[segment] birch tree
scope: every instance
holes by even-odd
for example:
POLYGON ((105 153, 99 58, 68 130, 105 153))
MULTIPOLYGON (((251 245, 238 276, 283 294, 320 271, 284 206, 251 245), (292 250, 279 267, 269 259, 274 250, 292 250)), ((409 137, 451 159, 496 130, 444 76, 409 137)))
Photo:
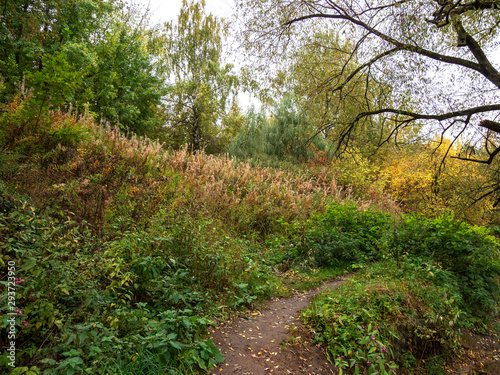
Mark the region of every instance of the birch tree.
POLYGON ((223 38, 227 30, 223 21, 205 12, 205 0, 199 2, 183 0, 183 4, 177 22, 170 22, 165 24, 168 40, 166 58, 172 70, 171 76, 173 81, 172 89, 166 100, 167 104, 167 125, 166 129, 172 146, 187 144, 192 151, 196 152, 206 145, 208 136, 218 132, 217 124, 225 110, 231 96, 237 88, 237 79, 231 72, 232 68, 231 64, 224 64, 222 60, 222 48, 223 38))

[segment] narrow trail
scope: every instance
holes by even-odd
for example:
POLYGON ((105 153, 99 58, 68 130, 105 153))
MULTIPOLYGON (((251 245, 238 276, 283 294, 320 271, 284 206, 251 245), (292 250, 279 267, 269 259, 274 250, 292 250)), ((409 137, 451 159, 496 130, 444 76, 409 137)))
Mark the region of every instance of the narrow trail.
MULTIPOLYGON (((270 301, 265 309, 255 313, 246 318, 241 318, 232 325, 218 327, 212 334, 212 338, 225 357, 225 362, 213 369, 212 374, 264 375, 269 374, 285 375, 294 374, 337 374, 335 367, 328 363, 324 352, 320 347, 313 345, 291 345, 287 343, 290 334, 289 329, 292 324, 298 327, 302 327, 299 317, 299 312, 308 306, 313 296, 328 288, 332 289, 340 285, 346 277, 324 284, 319 288, 303 293, 297 294, 290 298, 281 298, 270 301)), ((297 342, 304 342, 305 338, 296 337, 297 342)))

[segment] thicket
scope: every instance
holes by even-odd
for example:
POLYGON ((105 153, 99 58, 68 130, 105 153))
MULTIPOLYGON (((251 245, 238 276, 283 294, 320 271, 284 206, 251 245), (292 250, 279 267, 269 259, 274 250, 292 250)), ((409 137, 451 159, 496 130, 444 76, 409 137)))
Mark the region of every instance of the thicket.
POLYGON ((449 140, 436 139, 409 147, 397 149, 393 148, 381 160, 386 178, 385 191, 398 202, 406 212, 417 212, 429 217, 436 218, 451 210, 457 218, 470 224, 494 227, 498 225, 498 210, 494 207, 495 199, 489 193, 493 187, 495 165, 467 162, 450 157, 463 154, 465 146, 458 143, 452 145, 449 140))
MULTIPOLYGON (((423 142, 419 130, 399 129, 400 148, 384 145, 374 153, 377 140, 389 135, 383 121, 360 122, 362 133, 351 135, 345 149, 335 149, 330 142, 340 136, 338 127, 375 99, 362 94, 363 86, 353 85, 349 99, 333 111, 332 97, 320 95, 321 80, 332 72, 340 48, 333 48, 320 58, 304 48, 290 73, 294 85, 280 91, 295 92, 275 104, 269 113, 251 110, 244 116, 234 102, 229 113, 225 113, 239 80, 220 59, 222 33, 218 21, 210 16, 204 32, 190 21, 206 16, 199 5, 185 3, 180 32, 212 36, 205 41, 171 35, 149 24, 147 13, 108 1, 49 2, 29 5, 17 0, 4 3, 0 25, 6 36, 0 43, 0 272, 0 284, 8 286, 8 264, 16 263, 16 309, 11 310, 6 297, 0 300, 2 315, 13 311, 16 321, 17 360, 35 373, 114 373, 135 374, 208 372, 223 357, 206 334, 215 319, 228 316, 274 294, 287 293, 276 272, 300 269, 307 279, 315 268, 361 271, 339 289, 322 295, 302 316, 332 360, 341 370, 381 372, 412 367, 418 360, 459 351, 459 329, 486 329, 498 306, 499 246, 487 229, 470 225, 477 224, 498 228, 499 223, 490 193, 499 177, 493 165, 467 163, 446 157, 477 152, 444 139, 423 142), (200 86, 198 67, 190 80, 181 75, 170 92, 170 108, 164 107, 166 77, 185 63, 203 67, 206 82, 200 86), (205 48, 215 41, 212 58, 206 60, 186 54, 192 43, 205 48), (166 151, 159 143, 136 134, 148 134, 180 149, 166 151), (209 152, 229 151, 229 156, 189 152, 204 147, 209 152), (176 46, 167 60, 159 58, 167 45, 176 46), (402 215, 393 198, 405 212, 421 212, 427 217, 402 215)), ((2 319, 0 346, 7 347, 7 318, 2 319)), ((381 100, 386 103, 391 86, 380 83, 381 100)), ((10 371, 6 351, 0 357, 0 371, 10 371)), ((318 33, 316 42, 327 42, 333 35, 318 33)))
MULTIPOLYGON (((264 282, 269 276, 265 268, 250 266, 260 260, 254 260, 249 240, 239 240, 226 233, 220 221, 204 212, 191 216, 195 207, 183 203, 188 197, 176 197, 181 177, 172 171, 160 173, 152 161, 160 146, 145 140, 127 139, 117 131, 104 131, 94 124, 92 118, 84 116, 78 119, 60 112, 43 113, 41 118, 29 116, 29 100, 19 100, 2 113, 2 177, 1 192, 0 242, 2 274, 6 276, 9 262, 16 263, 16 361, 47 373, 189 373, 208 369, 223 358, 212 341, 203 338, 213 321, 206 317, 207 311, 218 303, 238 308, 265 294, 270 288, 264 282), (207 262, 212 265, 209 273, 205 267, 207 262)), ((0 361, 3 371, 9 371, 7 352, 3 352, 0 361)), ((6 320, 2 326, 2 345, 7 348, 6 320)), ((11 309, 4 297, 1 302, 3 317, 11 309)))
MULTIPOLYGON (((332 360, 342 368, 375 366, 380 371, 396 366, 411 366, 417 359, 458 350, 456 327, 482 329, 496 309, 498 298, 498 242, 483 228, 470 226, 448 214, 437 218, 399 215, 396 207, 376 187, 357 198, 355 189, 339 184, 328 164, 311 158, 308 171, 257 166, 228 157, 178 151, 165 151, 158 143, 97 124, 89 114, 75 115, 58 111, 38 111, 40 103, 29 94, 10 103, 1 113, 1 209, 0 224, 1 268, 6 276, 8 261, 16 261, 18 361, 47 374, 105 371, 128 373, 194 372, 205 370, 223 359, 212 341, 203 339, 214 319, 251 305, 273 294, 286 293, 282 284, 275 276, 276 270, 320 268, 363 269, 347 286, 320 298, 304 315, 318 342, 327 346, 332 360), (477 304, 486 307, 477 312, 477 304)), ((7 369, 7 352, 0 357, 0 365, 7 369)), ((2 299, 2 310, 7 311, 7 299, 2 299)))
POLYGON ((315 218, 316 224, 300 236, 293 237, 278 259, 287 266, 292 262, 302 267, 313 266, 332 266, 362 270, 337 289, 322 294, 303 314, 303 318, 316 336, 316 342, 326 346, 330 360, 343 370, 349 369, 355 373, 390 373, 392 369, 416 366, 417 360, 451 355, 460 350, 459 339, 460 329, 484 330, 493 322, 499 298, 498 278, 500 274, 500 242, 489 234, 488 229, 467 224, 457 220, 449 213, 433 220, 417 215, 404 215, 398 219, 373 209, 359 210, 354 204, 334 204, 315 218))
MULTIPOLYGON (((273 293, 284 293, 283 288, 272 272, 266 240, 281 230, 277 217, 291 223, 306 222, 310 216, 341 196, 333 179, 317 180, 291 172, 281 172, 271 168, 255 168, 227 157, 210 156, 200 152, 193 155, 185 149, 174 152, 166 152, 158 143, 97 124, 88 113, 76 117, 69 112, 38 110, 38 103, 29 95, 19 97, 3 108, 0 118, 1 128, 0 198, 1 206, 0 227, 1 271, 6 276, 8 262, 15 262, 18 281, 16 299, 17 361, 44 373, 94 373, 99 372, 136 373, 189 373, 208 369, 222 357, 212 342, 203 338, 213 321, 208 318, 227 316, 231 311, 246 308, 273 293)), ((1 368, 8 370, 7 352, 3 352, 0 361, 1 368)), ((6 298, 1 301, 2 312, 9 312, 6 298)), ((3 334, 8 327, 5 319, 2 325, 3 334)), ((1 334, 4 347, 7 335, 1 334)))

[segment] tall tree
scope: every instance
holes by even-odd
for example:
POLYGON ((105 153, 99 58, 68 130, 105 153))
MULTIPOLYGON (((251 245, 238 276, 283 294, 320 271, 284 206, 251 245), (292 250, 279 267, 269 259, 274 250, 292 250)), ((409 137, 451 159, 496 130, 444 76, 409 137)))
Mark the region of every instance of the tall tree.
POLYGON ((227 30, 223 21, 205 13, 205 0, 199 2, 183 0, 183 4, 177 22, 170 22, 165 24, 168 36, 168 41, 166 58, 172 70, 173 85, 166 101, 168 106, 167 125, 166 129, 170 137, 171 145, 176 146, 187 143, 192 151, 195 152, 205 146, 210 136, 217 133, 218 122, 225 110, 231 95, 236 93, 237 87, 237 77, 231 73, 232 68, 231 64, 224 64, 222 60, 222 42, 227 30))
MULTIPOLYGON (((302 37, 291 55, 285 70, 278 74, 278 86, 281 92, 287 93, 291 91, 295 93, 295 101, 307 115, 313 131, 313 136, 319 135, 332 140, 338 139, 340 128, 328 126, 330 124, 344 123, 362 110, 368 110, 382 100, 386 103, 391 100, 390 96, 392 89, 391 85, 380 83, 372 83, 370 91, 366 90, 367 80, 366 74, 361 74, 349 83, 341 90, 334 90, 344 76, 339 73, 343 70, 350 69, 358 63, 349 53, 354 48, 350 41, 341 39, 336 31, 331 28, 319 27, 313 27, 302 37)), ((369 118, 360 121, 358 126, 361 130, 350 135, 347 146, 354 147, 370 155, 382 137, 387 136, 385 120, 369 118)), ((308 139, 302 139, 301 142, 312 141, 312 136, 308 139)))
POLYGON ((148 12, 140 9, 125 7, 116 12, 108 21, 100 36, 91 47, 95 58, 88 81, 92 96, 91 109, 98 114, 99 118, 115 125, 119 125, 122 130, 128 129, 138 134, 151 134, 161 125, 163 108, 162 99, 166 94, 165 82, 166 78, 166 66, 160 57, 163 52, 165 40, 162 31, 150 25, 148 12))
POLYGON ((73 48, 80 43, 87 43, 89 39, 100 27, 100 22, 110 14, 116 8, 111 2, 102 0, 75 0, 71 1, 55 0, 42 1, 38 0, 4 0, 0 7, 0 75, 4 83, 4 89, 0 96, 1 101, 7 100, 13 96, 27 73, 31 73, 43 70, 43 58, 45 54, 52 54, 58 51, 62 51, 62 46, 66 44, 72 44, 73 48))
POLYGON ((17 93, 26 77, 26 87, 41 91, 53 87, 53 78, 71 76, 73 72, 78 72, 82 82, 68 82, 64 90, 64 101, 57 104, 89 104, 92 111, 96 112, 99 118, 141 134, 149 133, 160 124, 161 100, 165 90, 162 60, 158 58, 163 41, 161 32, 149 24, 147 10, 108 0, 13 0, 1 2, 0 12, 0 78, 3 82, 0 101, 8 101, 17 93), (58 74, 50 78, 44 70, 44 61, 61 62, 50 67, 51 71, 58 70, 58 74))
POLYGON ((242 128, 232 140, 227 150, 230 154, 238 157, 276 160, 305 161, 314 156, 312 150, 324 152, 327 148, 323 137, 315 137, 312 141, 313 145, 306 145, 304 141, 311 137, 312 130, 309 123, 309 119, 299 104, 295 95, 291 92, 281 100, 276 102, 271 109, 271 113, 267 115, 263 107, 259 113, 252 106, 248 111, 242 128))
MULTIPOLYGON (((337 128, 339 145, 346 147, 352 134, 363 130, 360 124, 366 119, 384 120, 391 128, 383 142, 398 134, 401 129, 424 123, 437 134, 450 136, 456 141, 461 134, 471 134, 483 147, 483 158, 458 154, 457 158, 491 164, 500 152, 500 96, 500 73, 494 60, 500 21, 500 1, 496 0, 377 0, 360 2, 352 0, 289 0, 277 2, 272 0, 249 1, 238 0, 239 13, 246 26, 244 35, 247 47, 268 57, 266 53, 293 47, 297 33, 306 33, 311 24, 334 28, 346 40, 350 40, 353 46, 341 68, 324 78, 337 83, 329 90, 333 93, 341 93, 361 76, 366 78, 364 90, 368 95, 378 82, 389 82, 394 89, 390 100, 373 103, 367 108, 361 108, 348 119, 324 124, 324 129, 337 128)), ((500 190, 499 184, 491 190, 500 190)))

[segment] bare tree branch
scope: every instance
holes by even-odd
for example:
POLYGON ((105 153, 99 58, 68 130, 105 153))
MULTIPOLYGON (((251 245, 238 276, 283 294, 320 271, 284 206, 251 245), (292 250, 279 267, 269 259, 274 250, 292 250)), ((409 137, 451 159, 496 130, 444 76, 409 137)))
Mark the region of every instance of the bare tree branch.
POLYGON ((486 160, 479 159, 469 158, 458 156, 453 156, 450 158, 454 158, 460 160, 473 162, 491 165, 493 161, 497 154, 498 155, 500 152, 500 147, 497 147, 493 152, 489 153, 489 158, 486 160))
MULTIPOLYGON (((372 34, 389 43, 396 47, 398 50, 402 50, 418 54, 441 62, 462 66, 478 72, 484 76, 497 87, 500 88, 500 73, 490 65, 488 68, 482 65, 468 60, 431 51, 418 46, 401 42, 390 36, 372 27, 360 20, 346 14, 347 13, 339 14, 317 13, 295 18, 286 22, 283 26, 288 27, 295 23, 312 19, 328 19, 345 20, 359 26, 368 31, 372 34)), ((480 57, 480 48, 471 36, 467 41, 474 47, 468 46, 475 49, 473 52, 477 59, 476 53, 480 57)))
MULTIPOLYGON (((359 113, 351 124, 355 124, 365 117, 386 113, 401 115, 409 117, 413 120, 432 120, 443 121, 462 116, 468 116, 481 113, 496 111, 500 110, 500 104, 491 104, 493 105, 488 105, 465 109, 463 110, 450 112, 442 114, 421 114, 410 111, 391 108, 386 108, 370 111, 363 112, 359 113)), ((478 125, 492 130, 494 130, 487 126, 492 126, 491 123, 500 125, 500 124, 492 121, 485 120, 480 122, 478 125)), ((499 129, 494 131, 500 132, 499 129)))

